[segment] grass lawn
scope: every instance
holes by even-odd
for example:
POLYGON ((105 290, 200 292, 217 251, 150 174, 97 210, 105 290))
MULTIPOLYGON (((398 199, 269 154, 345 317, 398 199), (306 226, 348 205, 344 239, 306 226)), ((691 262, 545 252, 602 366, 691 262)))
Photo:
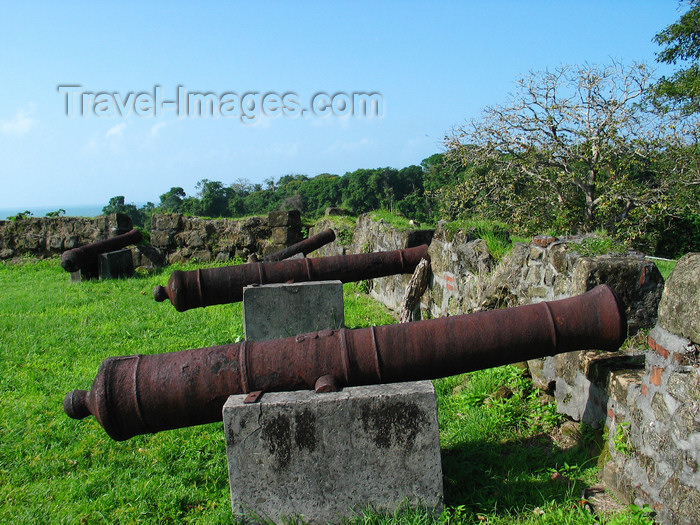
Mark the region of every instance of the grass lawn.
MULTIPOLYGON (((56 259, 13 265, 0 265, 0 458, 0 523, 232 523, 224 438, 221 423, 136 437, 122 443, 111 440, 92 417, 81 421, 70 420, 62 411, 63 396, 75 388, 89 389, 100 363, 107 357, 139 353, 159 353, 235 342, 242 337, 241 304, 221 305, 179 313, 168 303, 155 303, 152 288, 167 281, 171 269, 156 275, 141 274, 132 279, 71 284, 56 259)), ((453 523, 595 523, 594 517, 578 503, 584 486, 596 483, 597 467, 585 448, 559 449, 549 436, 560 419, 549 405, 541 405, 528 381, 512 366, 437 381, 446 507, 438 521, 453 523), (492 394, 505 384, 513 395, 499 399, 492 394)), ((346 324, 351 328, 395 322, 386 310, 346 284, 346 324)), ((369 513, 356 519, 358 523, 428 523, 435 520, 425 511, 405 511, 391 517, 369 513)), ((603 520, 607 523, 651 523, 633 507, 603 520)))

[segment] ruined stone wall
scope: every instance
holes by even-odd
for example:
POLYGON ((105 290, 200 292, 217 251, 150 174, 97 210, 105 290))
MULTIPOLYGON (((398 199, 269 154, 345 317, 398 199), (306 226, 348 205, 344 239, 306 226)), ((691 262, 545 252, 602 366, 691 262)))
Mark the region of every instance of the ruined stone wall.
POLYGON ((32 217, 18 220, 0 220, 0 259, 9 259, 22 256, 45 257, 60 255, 63 251, 127 232, 133 227, 129 216, 121 214, 109 214, 93 218, 75 217, 50 217, 36 218, 32 217))
MULTIPOLYGON (((366 253, 404 249, 431 243, 434 231, 417 229, 400 230, 386 223, 383 219, 375 220, 371 214, 363 214, 357 218, 354 228, 349 228, 346 221, 327 217, 316 224, 308 234, 313 235, 327 228, 333 229, 336 234, 336 240, 309 255, 310 257, 340 255, 358 253, 366 253)), ((400 307, 411 274, 402 274, 369 280, 369 291, 370 295, 390 308, 395 310, 400 307)))
POLYGON ((162 253, 165 261, 169 263, 189 261, 195 259, 200 262, 223 261, 236 257, 246 260, 252 253, 265 255, 280 250, 289 245, 300 241, 302 237, 300 214, 296 211, 271 211, 267 217, 251 217, 237 220, 229 219, 205 219, 177 214, 159 214, 152 216, 151 245, 162 253))
POLYGON ((700 345, 700 253, 691 253, 680 259, 665 287, 658 312, 658 323, 649 333, 646 343, 639 350, 642 365, 630 370, 612 370, 608 376, 606 407, 607 452, 611 455, 604 468, 604 478, 621 496, 638 505, 650 505, 657 513, 656 519, 659 523, 688 525, 700 523, 700 370, 697 351, 700 345))
MULTIPOLYGON (((663 288, 663 280, 655 265, 640 254, 610 255, 583 257, 580 248, 586 237, 555 238, 551 237, 536 237, 529 244, 515 243, 513 250, 500 261, 495 260, 484 241, 469 231, 450 231, 441 222, 435 230, 398 230, 382 220, 374 220, 369 214, 358 217, 351 236, 347 232, 347 224, 328 217, 318 223, 309 234, 313 234, 330 227, 336 232, 337 240, 321 249, 310 256, 324 256, 400 249, 429 243, 432 274, 429 287, 421 302, 421 318, 439 317, 564 298, 583 293, 602 283, 610 284, 625 305, 631 332, 654 326, 657 305, 663 288)), ((399 309, 410 276, 394 276, 373 280, 370 293, 378 300, 392 309, 399 309)))
MULTIPOLYGON (((236 257, 245 259, 252 253, 263 255, 280 250, 302 239, 300 213, 294 210, 270 212, 267 216, 241 219, 206 219, 176 214, 157 214, 152 217, 151 245, 144 244, 131 248, 135 266, 153 267, 169 263, 196 260, 202 262, 227 260, 236 257)), ((0 260, 23 256, 44 257, 59 255, 64 251, 129 231, 133 227, 130 218, 123 214, 111 214, 93 218, 71 217, 39 218, 29 218, 13 221, 0 221, 0 260)))

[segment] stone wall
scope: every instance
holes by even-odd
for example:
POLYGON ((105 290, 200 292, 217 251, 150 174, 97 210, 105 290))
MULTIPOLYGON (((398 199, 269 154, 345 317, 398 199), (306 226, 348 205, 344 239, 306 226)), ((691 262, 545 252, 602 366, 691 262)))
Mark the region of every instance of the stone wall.
POLYGON ((649 333, 646 345, 640 349, 641 366, 632 370, 614 370, 610 373, 606 414, 607 448, 610 458, 604 466, 604 478, 624 498, 639 505, 648 504, 655 510, 659 523, 688 525, 700 523, 700 369, 698 361, 698 348, 700 344, 700 252, 683 256, 667 281, 659 308, 658 323, 649 333))
POLYGON ((151 245, 162 253, 164 260, 169 263, 189 261, 195 259, 200 262, 223 261, 236 257, 246 260, 252 253, 265 255, 279 250, 302 239, 300 213, 296 210, 270 212, 267 217, 251 217, 243 219, 205 219, 177 214, 157 214, 152 217, 151 245))
MULTIPOLYGON (((358 253, 366 253, 404 249, 431 243, 434 231, 417 229, 400 230, 388 224, 382 219, 376 220, 369 214, 363 214, 357 218, 355 226, 350 228, 344 218, 338 219, 331 216, 327 216, 316 224, 310 231, 309 235, 317 234, 327 228, 333 229, 336 234, 336 240, 314 252, 309 256, 328 256, 358 253)), ((405 290, 411 275, 405 274, 374 279, 369 282, 369 292, 371 296, 394 310, 398 309, 402 303, 405 290)))
POLYGON ((22 256, 45 257, 60 255, 63 251, 127 232, 133 227, 129 216, 121 214, 110 214, 91 218, 76 217, 28 218, 16 220, 0 220, 0 259, 9 259, 22 256))
MULTIPOLYGON (((700 446, 700 369, 697 356, 700 339, 700 254, 687 254, 679 262, 663 288, 663 294, 658 305, 658 319, 645 339, 643 330, 638 337, 643 339, 625 351, 616 353, 574 352, 529 362, 530 371, 537 385, 553 394, 560 412, 594 427, 604 426, 606 434, 604 477, 623 499, 640 506, 649 505, 655 510, 657 522, 668 524, 694 524, 700 522, 700 473, 698 469, 700 446)), ((593 278, 612 270, 606 263, 596 272, 590 271, 587 263, 573 272, 575 285, 571 292, 578 292, 593 278)), ((625 295, 628 301, 653 304, 650 298, 641 298, 642 292, 649 287, 649 271, 642 268, 637 274, 639 287, 625 295)), ((639 327, 648 327, 653 318, 648 312, 636 318, 639 327)), ((628 269, 619 273, 620 277, 629 276, 628 269)))
MULTIPOLYGON (((238 220, 226 219, 205 219, 177 214, 157 214, 152 217, 151 244, 144 244, 131 248, 135 266, 153 267, 168 263, 189 261, 195 259, 201 262, 228 260, 234 257, 245 259, 252 253, 263 255, 280 250, 302 239, 300 213, 295 210, 270 212, 266 217, 252 217, 238 220)), ((23 256, 44 257, 59 255, 64 251, 129 231, 133 227, 130 218, 122 214, 112 214, 93 218, 71 217, 39 218, 29 218, 13 221, 0 221, 0 260, 23 256)))
MULTIPOLYGON (((369 215, 361 215, 357 220, 349 240, 347 222, 327 217, 317 223, 310 235, 331 227, 336 233, 337 240, 315 252, 312 256, 324 256, 400 249, 429 243, 432 274, 429 287, 421 302, 421 318, 438 317, 564 298, 583 293, 602 283, 610 284, 625 305, 631 334, 654 325, 657 307, 663 288, 663 279, 655 265, 640 254, 628 254, 582 257, 585 236, 563 238, 535 237, 529 244, 515 243, 512 251, 500 261, 495 260, 484 241, 469 231, 451 231, 441 222, 435 230, 398 230, 382 220, 375 220, 369 215)), ((399 309, 410 276, 393 276, 372 280, 371 295, 392 309, 399 309)))

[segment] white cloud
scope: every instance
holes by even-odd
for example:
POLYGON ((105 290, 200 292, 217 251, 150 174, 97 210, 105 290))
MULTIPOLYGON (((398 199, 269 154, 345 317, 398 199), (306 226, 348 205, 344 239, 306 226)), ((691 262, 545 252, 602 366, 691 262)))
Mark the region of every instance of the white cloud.
POLYGON ((149 135, 154 138, 158 136, 161 130, 161 129, 165 127, 167 123, 164 121, 155 124, 151 127, 149 135))
POLYGON ((116 125, 111 128, 106 132, 105 137, 117 136, 122 136, 123 132, 126 127, 126 123, 121 123, 116 125))
POLYGON ((22 109, 18 110, 13 118, 9 120, 0 120, 0 134, 17 137, 27 134, 36 125, 38 121, 30 116, 35 112, 36 104, 31 104, 28 110, 22 109))

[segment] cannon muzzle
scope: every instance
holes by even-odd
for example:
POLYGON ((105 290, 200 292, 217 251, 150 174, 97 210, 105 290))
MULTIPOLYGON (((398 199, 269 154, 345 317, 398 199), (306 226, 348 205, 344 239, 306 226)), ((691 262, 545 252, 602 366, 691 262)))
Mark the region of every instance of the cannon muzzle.
POLYGON ((121 249, 131 244, 138 244, 142 239, 142 235, 140 231, 132 228, 129 232, 89 244, 63 252, 61 256, 61 265, 67 272, 74 272, 80 270, 86 271, 97 264, 97 255, 121 249))
POLYGON ((81 419, 92 413, 114 440, 124 440, 136 435, 219 421, 222 417, 222 408, 229 395, 260 391, 290 391, 314 388, 318 380, 331 378, 339 387, 433 379, 576 350, 592 349, 613 351, 618 349, 626 337, 626 320, 618 299, 609 287, 601 285, 581 296, 550 302, 402 324, 356 329, 327 330, 283 339, 241 343, 162 354, 107 358, 102 364, 90 391, 78 390, 69 393, 64 400, 64 409, 71 418, 81 419))
POLYGON ((331 229, 326 229, 321 232, 279 251, 263 257, 262 261, 267 262, 280 261, 301 253, 305 256, 321 247, 334 241, 336 237, 335 232, 331 229))
POLYGON ((155 300, 159 302, 169 299, 179 312, 194 308, 242 301, 244 287, 255 284, 339 280, 345 283, 403 273, 412 273, 422 257, 428 258, 428 245, 422 245, 417 247, 394 251, 271 262, 255 262, 233 266, 187 271, 173 271, 166 287, 156 286, 153 292, 155 300))

